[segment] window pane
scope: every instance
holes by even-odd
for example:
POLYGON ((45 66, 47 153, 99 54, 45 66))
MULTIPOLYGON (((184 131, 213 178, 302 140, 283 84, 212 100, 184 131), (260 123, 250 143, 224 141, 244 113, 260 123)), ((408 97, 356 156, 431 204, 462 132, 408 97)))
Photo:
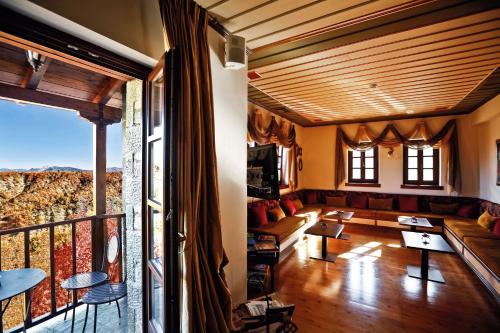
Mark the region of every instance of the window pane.
POLYGON ((416 156, 418 155, 418 151, 417 149, 409 148, 408 149, 408 156, 416 156))
POLYGON ((373 180, 374 178, 374 169, 365 169, 365 179, 369 180, 373 180))
POLYGON ((368 157, 373 157, 374 155, 374 149, 369 149, 371 150, 368 150, 365 152, 365 156, 368 157))
POLYGON ((426 156, 433 156, 434 150, 432 147, 427 148, 423 149, 423 155, 426 156))
POLYGON ((352 156, 355 157, 360 157, 361 156, 361 152, 357 151, 352 151, 352 156))
POLYGON ((162 122, 163 104, 163 95, 164 83, 162 70, 158 75, 151 83, 151 95, 150 118, 150 135, 156 134, 160 133, 161 129, 162 122))
POLYGON ((374 158, 372 157, 367 157, 369 158, 365 158, 365 167, 368 168, 374 168, 374 158))
POLYGON ((352 161, 352 167, 355 168, 360 168, 361 166, 361 159, 359 158, 353 158, 352 161))
POLYGON ((408 172, 408 180, 413 181, 417 181, 418 179, 418 173, 417 169, 409 169, 408 172))
POLYGON ((418 158, 416 157, 408 157, 408 168, 417 168, 418 166, 418 158))
POLYGON ((161 328, 165 327, 164 326, 163 318, 164 310, 164 291, 162 286, 160 282, 155 279, 154 275, 152 275, 151 280, 151 289, 152 287, 151 295, 151 301, 152 305, 151 314, 151 319, 155 324, 161 328))
POLYGON ((355 179, 360 179, 361 177, 361 170, 359 169, 353 169, 352 174, 352 178, 355 179))
POLYGON ((432 169, 433 167, 433 157, 424 157, 423 160, 423 166, 424 168, 428 168, 432 169))
POLYGON ((164 265, 163 264, 163 229, 162 216, 161 212, 151 207, 150 208, 150 220, 152 221, 151 228, 152 238, 153 242, 152 247, 152 259, 154 263, 160 266, 164 265))
POLYGON ((423 180, 426 181, 433 181, 433 169, 424 169, 423 172, 423 180))
POLYGON ((152 177, 149 181, 150 187, 150 198, 160 203, 160 205, 162 201, 163 189, 162 183, 163 175, 163 147, 162 140, 157 140, 149 144, 151 145, 149 146, 150 162, 150 172, 149 177, 152 177))

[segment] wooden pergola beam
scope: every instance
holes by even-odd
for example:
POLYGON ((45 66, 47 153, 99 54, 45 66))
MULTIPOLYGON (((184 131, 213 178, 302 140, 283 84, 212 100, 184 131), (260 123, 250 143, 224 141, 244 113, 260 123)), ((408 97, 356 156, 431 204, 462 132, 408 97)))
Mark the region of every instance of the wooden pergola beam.
MULTIPOLYGON (((81 116, 93 122, 99 121, 99 105, 95 103, 90 102, 53 94, 19 87, 0 83, 0 96, 11 99, 23 101, 30 103, 42 104, 50 106, 78 111, 81 116)), ((118 108, 107 106, 102 106, 102 121, 107 124, 121 122, 122 110, 118 108)))
POLYGON ((125 82, 118 79, 110 77, 102 88, 97 95, 93 98, 92 102, 98 104, 106 105, 118 89, 120 89, 124 83, 125 82))
POLYGON ((34 90, 38 89, 38 86, 46 72, 51 60, 51 59, 46 57, 42 55, 40 61, 42 63, 37 72, 32 66, 27 66, 27 72, 21 84, 22 87, 34 90))

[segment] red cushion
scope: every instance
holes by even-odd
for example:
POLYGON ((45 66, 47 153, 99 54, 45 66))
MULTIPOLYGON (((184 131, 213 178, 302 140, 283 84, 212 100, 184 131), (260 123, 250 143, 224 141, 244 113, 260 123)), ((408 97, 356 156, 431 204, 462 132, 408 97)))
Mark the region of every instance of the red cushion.
POLYGON ((310 191, 306 192, 306 202, 309 204, 316 204, 317 202, 317 193, 313 191, 310 191))
POLYGON ((497 219, 493 229, 493 233, 497 236, 500 237, 500 218, 498 219, 497 219))
POLYGON ((363 209, 367 207, 368 197, 366 194, 358 194, 354 193, 351 195, 350 202, 350 207, 355 208, 359 208, 363 209))
POLYGON ((474 203, 475 204, 471 204, 465 205, 461 207, 460 208, 456 214, 458 216, 466 218, 473 218, 477 217, 478 211, 478 205, 474 203))
POLYGON ((411 212, 418 212, 418 200, 416 196, 399 196, 399 209, 400 211, 411 212))
POLYGON ((251 227, 259 227, 268 224, 268 220, 267 215, 266 208, 263 204, 258 206, 250 207, 248 210, 249 215, 249 219, 248 219, 250 228, 251 227))
POLYGON ((281 205, 288 216, 294 216, 297 210, 290 198, 287 198, 281 201, 281 205))

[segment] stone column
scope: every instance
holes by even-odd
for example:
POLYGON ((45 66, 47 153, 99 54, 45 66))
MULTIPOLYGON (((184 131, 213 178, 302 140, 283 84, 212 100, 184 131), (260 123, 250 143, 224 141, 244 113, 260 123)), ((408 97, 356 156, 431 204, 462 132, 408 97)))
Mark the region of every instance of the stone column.
POLYGON ((125 252, 126 260, 126 273, 128 293, 128 332, 142 332, 142 313, 143 309, 142 298, 142 232, 141 228, 142 224, 141 206, 142 198, 142 80, 133 80, 126 83, 124 98, 124 108, 122 124, 123 128, 123 203, 125 208, 126 218, 125 229, 127 240, 125 252))

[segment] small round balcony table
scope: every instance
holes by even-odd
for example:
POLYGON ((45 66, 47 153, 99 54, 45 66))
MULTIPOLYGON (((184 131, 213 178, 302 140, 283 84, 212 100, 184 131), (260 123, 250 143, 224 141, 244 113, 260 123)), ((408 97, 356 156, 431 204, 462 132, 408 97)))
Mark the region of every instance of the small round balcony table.
POLYGON ((31 310, 31 298, 33 289, 46 278, 46 274, 43 270, 34 268, 24 268, 22 269, 17 269, 4 271, 0 271, 0 302, 6 301, 5 306, 0 309, 0 332, 3 332, 3 316, 7 309, 13 297, 26 292, 27 294, 27 300, 25 310, 25 318, 23 323, 24 332, 26 332, 26 321, 31 310))
POLYGON ((85 273, 80 273, 72 276, 65 280, 61 283, 61 287, 67 291, 67 302, 64 320, 66 320, 69 307, 69 295, 73 290, 72 307, 72 319, 71 332, 75 331, 74 330, 75 316, 75 310, 77 303, 76 291, 82 289, 94 287, 102 284, 106 282, 108 278, 107 274, 103 272, 89 272, 85 273))

